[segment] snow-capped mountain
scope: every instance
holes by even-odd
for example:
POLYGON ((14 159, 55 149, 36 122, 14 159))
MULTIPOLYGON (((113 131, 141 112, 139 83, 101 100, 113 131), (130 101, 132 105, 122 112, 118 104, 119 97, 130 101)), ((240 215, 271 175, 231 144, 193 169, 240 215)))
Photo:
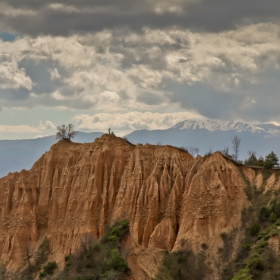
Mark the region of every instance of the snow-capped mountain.
POLYGON ((260 124, 254 125, 247 123, 239 121, 231 120, 233 121, 228 121, 212 120, 208 119, 204 120, 196 120, 192 119, 190 120, 186 120, 181 122, 170 128, 171 129, 179 129, 181 130, 186 129, 190 129, 194 130, 199 129, 205 129, 212 132, 217 131, 230 131, 243 132, 258 133, 262 133, 264 132, 273 134, 278 133, 280 133, 280 126, 277 126, 273 124, 260 124))
POLYGON ((280 157, 280 126, 265 123, 263 124, 251 124, 240 121, 226 121, 206 119, 192 119, 183 121, 168 129, 164 130, 155 130, 151 131, 145 130, 139 130, 127 135, 128 140, 134 143, 148 143, 155 144, 159 142, 162 144, 167 144, 180 147, 199 147, 201 156, 202 155, 211 149, 213 151, 220 150, 227 147, 231 150, 233 137, 237 136, 241 139, 240 150, 240 158, 243 159, 247 157, 248 151, 256 151, 257 156, 264 156, 273 150, 280 157))
POLYGON ((278 126, 274 124, 265 123, 263 124, 258 124, 257 126, 260 128, 264 129, 264 130, 266 133, 274 135, 274 134, 278 135, 276 134, 280 134, 280 126, 278 126))

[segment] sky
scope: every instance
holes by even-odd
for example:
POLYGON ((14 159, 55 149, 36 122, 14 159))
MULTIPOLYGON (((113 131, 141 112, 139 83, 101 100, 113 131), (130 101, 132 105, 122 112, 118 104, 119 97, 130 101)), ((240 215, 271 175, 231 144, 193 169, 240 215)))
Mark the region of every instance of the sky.
POLYGON ((73 123, 78 131, 106 131, 110 127, 116 134, 122 136, 136 129, 166 129, 184 120, 205 118, 225 120, 235 119, 251 123, 273 122, 280 125, 280 0, 144 0, 140 1, 122 0, 63 0, 59 1, 15 0, 1 0, 0 5, 0 139, 14 139, 31 138, 55 134, 57 125, 73 123))

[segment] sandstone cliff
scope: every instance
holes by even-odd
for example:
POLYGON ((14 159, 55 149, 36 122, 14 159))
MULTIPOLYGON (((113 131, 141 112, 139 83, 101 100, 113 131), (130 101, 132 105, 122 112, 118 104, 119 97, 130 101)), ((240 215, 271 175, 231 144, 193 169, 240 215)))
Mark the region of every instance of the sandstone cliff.
MULTIPOLYGON (((209 249, 207 254, 213 269, 213 279, 219 277, 215 268, 218 262, 217 251, 223 244, 220 234, 240 227, 242 210, 249 205, 244 189, 248 183, 257 184, 260 180, 251 168, 237 167, 234 163, 217 152, 210 156, 194 158, 186 152, 172 146, 133 145, 123 139, 106 134, 92 143, 80 144, 64 141, 60 141, 41 157, 29 171, 24 170, 19 173, 11 173, 0 180, 0 251, 1 261, 7 263, 10 270, 23 262, 26 247, 37 249, 46 235, 50 241, 52 258, 62 265, 64 256, 74 251, 79 246, 81 237, 86 234, 90 234, 98 238, 102 236, 107 225, 124 218, 129 219, 131 235, 126 245, 129 249, 128 260, 134 279, 149 279, 156 274, 161 249, 175 251, 184 248, 191 248, 195 251, 199 251, 202 243, 206 243, 209 249)), ((272 188, 271 183, 266 188, 272 188)))

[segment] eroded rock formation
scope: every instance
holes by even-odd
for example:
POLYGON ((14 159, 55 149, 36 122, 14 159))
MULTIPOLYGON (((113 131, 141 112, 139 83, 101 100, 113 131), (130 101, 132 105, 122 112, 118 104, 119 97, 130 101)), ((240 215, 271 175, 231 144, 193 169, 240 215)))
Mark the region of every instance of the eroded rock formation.
POLYGON ((133 145, 122 139, 111 135, 106 134, 91 143, 83 144, 61 141, 56 144, 37 161, 29 171, 24 170, 19 173, 11 173, 0 180, 0 254, 2 262, 7 262, 10 268, 18 266, 24 257, 26 248, 38 248, 45 236, 49 238, 53 258, 60 264, 65 256, 77 248, 83 235, 90 234, 97 238, 102 236, 107 225, 125 217, 130 221, 131 235, 130 239, 131 253, 128 257, 135 279, 147 279, 156 273, 156 254, 162 249, 172 251, 184 248, 191 248, 197 252, 203 242, 208 244, 210 257, 214 260, 218 247, 223 245, 220 235, 240 226, 242 209, 249 204, 244 189, 248 181, 260 184, 260 180, 251 169, 244 167, 243 172, 231 161, 218 152, 210 156, 194 158, 186 152, 172 146, 133 145), (137 271, 137 267, 141 267, 141 271, 137 271))

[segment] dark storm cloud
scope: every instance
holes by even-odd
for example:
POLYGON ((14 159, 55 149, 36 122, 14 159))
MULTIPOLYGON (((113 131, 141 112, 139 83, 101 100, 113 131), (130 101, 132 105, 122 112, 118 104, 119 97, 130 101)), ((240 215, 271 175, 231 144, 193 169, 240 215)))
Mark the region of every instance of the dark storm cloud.
POLYGON ((8 28, 14 31, 35 36, 39 34, 64 35, 68 35, 75 32, 83 32, 100 30, 126 26, 136 30, 140 30, 145 26, 153 28, 162 28, 170 26, 175 26, 187 28, 197 28, 201 30, 212 31, 219 31, 234 28, 235 24, 245 21, 265 21, 279 18, 280 8, 280 1, 278 0, 238 0, 234 1, 226 0, 183 1, 134 1, 128 0, 90 1, 64 0, 57 2, 49 0, 45 1, 25 0, 26 1, 14 0, 5 0, 0 2, 4 8, 4 16, 0 16, 0 27, 8 28), (26 11, 32 11, 32 15, 26 11))

